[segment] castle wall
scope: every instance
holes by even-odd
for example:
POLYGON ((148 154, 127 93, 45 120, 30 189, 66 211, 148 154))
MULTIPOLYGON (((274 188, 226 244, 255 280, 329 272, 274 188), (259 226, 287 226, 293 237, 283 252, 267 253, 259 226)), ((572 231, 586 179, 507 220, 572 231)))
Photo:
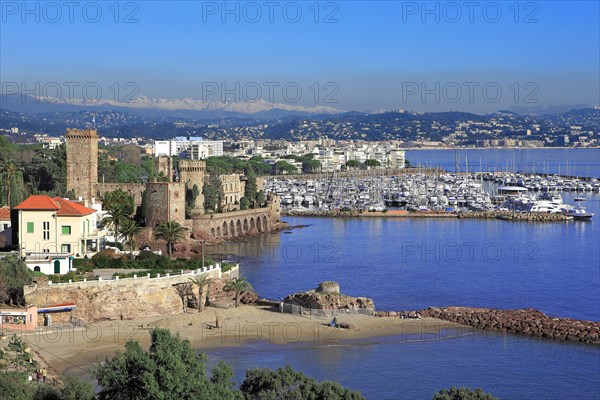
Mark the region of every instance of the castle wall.
POLYGON ((102 198, 107 192, 112 192, 120 189, 121 190, 129 194, 133 199, 135 207, 140 207, 142 201, 143 195, 146 185, 141 183, 100 183, 96 186, 96 190, 95 194, 98 198, 102 198))

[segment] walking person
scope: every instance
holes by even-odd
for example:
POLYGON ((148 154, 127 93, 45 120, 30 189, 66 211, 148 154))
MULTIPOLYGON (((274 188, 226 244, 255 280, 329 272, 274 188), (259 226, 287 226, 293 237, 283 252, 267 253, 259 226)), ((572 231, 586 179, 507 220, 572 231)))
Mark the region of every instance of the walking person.
POLYGON ((215 328, 219 328, 220 327, 219 323, 219 319, 217 315, 215 323, 215 328))
POLYGON ((47 369, 44 367, 42 370, 42 375, 43 381, 45 384, 47 377, 47 369))

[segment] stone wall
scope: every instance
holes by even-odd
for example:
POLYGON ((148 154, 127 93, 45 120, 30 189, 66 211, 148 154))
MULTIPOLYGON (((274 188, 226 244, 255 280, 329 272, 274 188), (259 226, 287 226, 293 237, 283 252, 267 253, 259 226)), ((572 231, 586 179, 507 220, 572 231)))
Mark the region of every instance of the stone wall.
MULTIPOLYGON (((25 297, 27 304, 42 306, 72 302, 76 304, 75 317, 79 318, 86 322, 91 322, 103 320, 122 320, 176 314, 183 311, 183 302, 177 293, 175 285, 190 282, 190 278, 197 277, 197 273, 150 279, 143 277, 115 280, 91 281, 60 284, 42 285, 30 285, 25 287, 25 297)), ((220 268, 215 268, 204 273, 214 279, 209 295, 212 301, 225 297, 232 297, 231 293, 224 292, 223 287, 229 278, 237 276, 239 269, 235 268, 229 272, 222 274, 220 268)), ((197 293, 197 287, 191 289, 197 293)))
POLYGON ((96 193, 97 197, 102 198, 105 194, 109 192, 113 192, 117 190, 121 190, 129 194, 133 198, 134 204, 137 207, 141 206, 143 195, 146 185, 141 183, 99 183, 97 186, 96 193))

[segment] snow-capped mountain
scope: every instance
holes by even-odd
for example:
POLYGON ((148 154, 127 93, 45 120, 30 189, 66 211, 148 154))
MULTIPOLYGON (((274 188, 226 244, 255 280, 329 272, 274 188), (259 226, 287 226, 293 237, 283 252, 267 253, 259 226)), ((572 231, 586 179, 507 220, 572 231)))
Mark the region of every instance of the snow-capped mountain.
POLYGON ((17 94, 1 95, 0 108, 21 112, 35 113, 44 112, 63 112, 109 110, 119 110, 147 116, 170 116, 205 117, 225 116, 240 117, 250 116, 265 117, 278 117, 294 115, 337 114, 343 112, 335 108, 319 105, 309 107, 293 104, 268 102, 263 100, 234 102, 228 101, 203 101, 190 98, 174 99, 150 98, 143 95, 129 101, 116 101, 108 99, 102 99, 95 101, 88 101, 80 99, 72 99, 68 100, 52 98, 35 97, 17 94))

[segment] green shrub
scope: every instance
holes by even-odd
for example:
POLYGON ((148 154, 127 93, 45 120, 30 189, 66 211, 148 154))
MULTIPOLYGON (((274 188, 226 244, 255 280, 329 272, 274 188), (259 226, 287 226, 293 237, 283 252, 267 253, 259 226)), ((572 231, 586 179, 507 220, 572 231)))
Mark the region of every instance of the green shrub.
POLYGON ((142 261, 149 260, 156 260, 161 258, 163 256, 158 255, 151 251, 141 250, 143 251, 140 251, 136 258, 136 260, 142 261))
POLYGON ((221 270, 222 272, 226 272, 230 270, 237 265, 236 264, 236 263, 225 262, 225 261, 221 263, 221 270))

